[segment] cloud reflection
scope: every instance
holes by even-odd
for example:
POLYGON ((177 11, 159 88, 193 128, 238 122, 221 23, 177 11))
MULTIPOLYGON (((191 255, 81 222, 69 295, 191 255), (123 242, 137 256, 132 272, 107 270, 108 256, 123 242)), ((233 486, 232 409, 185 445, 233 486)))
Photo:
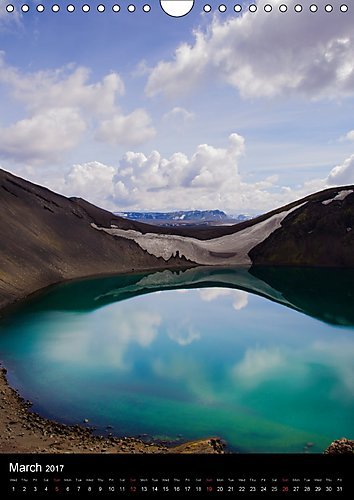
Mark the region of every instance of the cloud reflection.
POLYGON ((167 332, 169 338, 177 343, 181 346, 185 346, 189 345, 193 342, 201 339, 201 335, 199 331, 192 325, 188 325, 184 322, 180 325, 175 325, 168 328, 167 332))
POLYGON ((255 387, 265 380, 275 377, 278 373, 286 368, 287 364, 286 356, 282 353, 278 347, 266 348, 258 348, 247 349, 242 360, 234 365, 232 369, 232 373, 234 377, 248 387, 255 387))
POLYGON ((248 293, 244 291, 240 290, 233 290, 225 288, 221 288, 215 287, 217 288, 211 288, 199 289, 200 298, 204 301, 208 302, 213 301, 221 297, 232 297, 233 307, 236 310, 240 310, 248 306, 248 293))
POLYGON ((183 387, 185 394, 187 398, 192 396, 195 400, 205 404, 214 404, 219 398, 214 386, 213 380, 209 373, 208 368, 203 362, 193 356, 183 355, 177 353, 172 355, 167 360, 160 357, 155 359, 152 364, 153 373, 164 379, 169 379, 175 381, 183 387))
POLYGON ((106 369, 112 368, 129 369, 132 363, 126 358, 126 351, 133 342, 141 347, 146 348, 154 341, 158 334, 158 329, 161 323, 161 316, 155 312, 148 311, 143 309, 136 310, 133 315, 131 308, 122 305, 119 309, 113 306, 97 311, 93 314, 90 323, 85 317, 82 322, 80 316, 76 316, 69 318, 57 328, 54 336, 46 347, 46 355, 54 361, 65 363, 72 363, 90 366, 101 366, 106 369))
POLYGON ((351 339, 342 338, 332 342, 318 341, 313 344, 313 351, 319 362, 323 363, 336 374, 338 383, 332 391, 332 398, 343 400, 343 398, 348 399, 348 392, 352 398, 354 395, 354 365, 353 360, 354 354, 353 343, 351 339))
POLYGON ((284 384, 292 383, 298 389, 314 382, 314 380, 320 379, 324 385, 328 385, 332 400, 349 401, 354 397, 354 384, 353 343, 351 339, 338 338, 334 341, 320 340, 302 347, 290 350, 283 347, 253 347, 246 350, 242 359, 233 365, 231 372, 234 381, 248 390, 254 390, 262 384, 272 380, 276 381, 283 380, 284 384))

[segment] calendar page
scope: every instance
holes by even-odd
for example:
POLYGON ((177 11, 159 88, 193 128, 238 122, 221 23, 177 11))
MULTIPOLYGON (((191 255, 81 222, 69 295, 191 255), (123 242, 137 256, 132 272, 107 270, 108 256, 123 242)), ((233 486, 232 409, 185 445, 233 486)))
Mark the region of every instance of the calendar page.
POLYGON ((350 472, 354 463, 354 7, 352 0, 243 0, 239 2, 190 0, 74 0, 0 0, 0 486, 4 498, 227 497, 337 497, 353 494, 350 472))

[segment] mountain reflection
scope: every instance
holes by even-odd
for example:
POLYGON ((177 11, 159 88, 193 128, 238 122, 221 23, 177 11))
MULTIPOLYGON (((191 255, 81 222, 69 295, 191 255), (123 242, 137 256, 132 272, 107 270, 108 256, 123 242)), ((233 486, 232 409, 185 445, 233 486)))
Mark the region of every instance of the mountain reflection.
POLYGON ((215 300, 217 297, 229 295, 233 297, 232 305, 237 310, 247 306, 247 292, 261 296, 301 312, 330 324, 345 326, 354 326, 354 270, 350 269, 255 267, 250 269, 240 268, 223 268, 197 267, 191 269, 175 271, 168 270, 151 273, 117 276, 65 283, 47 291, 42 296, 42 300, 37 302, 35 298, 28 303, 31 311, 45 308, 58 310, 87 311, 94 310, 109 304, 144 294, 166 290, 187 289, 209 289, 201 292, 201 298, 205 301, 215 300), (66 292, 70 288, 70 302, 66 298, 66 292))
POLYGON ((111 424, 119 435, 163 435, 176 439, 181 433, 184 439, 195 439, 210 435, 221 435, 233 450, 248 452, 302 452, 307 442, 312 442, 311 452, 319 453, 338 436, 351 435, 354 410, 354 338, 352 298, 353 294, 353 273, 347 270, 309 269, 235 269, 199 267, 179 272, 170 271, 99 278, 66 283, 52 288, 24 303, 0 322, 0 352, 8 371, 9 380, 24 396, 34 402, 33 410, 63 422, 76 423, 86 418, 102 432, 111 424))

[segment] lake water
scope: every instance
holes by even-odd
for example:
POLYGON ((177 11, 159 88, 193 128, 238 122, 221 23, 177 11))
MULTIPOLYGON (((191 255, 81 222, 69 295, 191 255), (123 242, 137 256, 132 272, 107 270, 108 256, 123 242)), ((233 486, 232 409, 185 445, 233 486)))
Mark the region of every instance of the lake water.
POLYGON ((110 425, 109 432, 121 435, 180 441, 218 435, 227 441, 230 450, 245 452, 322 452, 334 439, 354 436, 354 272, 346 270, 261 269, 249 272, 244 269, 197 269, 176 273, 168 271, 147 274, 104 278, 67 283, 52 288, 24 303, 0 321, 0 357, 7 368, 10 383, 32 401, 34 410, 45 416, 67 423, 82 423, 85 418, 101 433, 110 425))

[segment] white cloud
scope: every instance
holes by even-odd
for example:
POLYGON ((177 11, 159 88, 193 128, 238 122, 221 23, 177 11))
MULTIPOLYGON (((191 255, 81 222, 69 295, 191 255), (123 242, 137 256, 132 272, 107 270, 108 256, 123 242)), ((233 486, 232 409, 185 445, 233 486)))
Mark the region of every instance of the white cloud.
POLYGON ((86 124, 80 115, 75 109, 69 108, 58 108, 44 111, 29 118, 23 119, 8 127, 0 127, 0 153, 4 156, 9 157, 18 161, 29 161, 35 164, 47 161, 56 161, 61 158, 63 153, 73 148, 77 143, 86 129, 86 124))
POLYGON ((195 114, 189 111, 184 108, 176 106, 166 113, 164 114, 163 119, 168 123, 173 125, 174 126, 182 126, 193 120, 195 118, 195 114))
POLYGON ((89 201, 99 205, 106 197, 113 195, 113 178, 115 174, 115 168, 95 161, 82 164, 75 164, 65 178, 65 185, 64 189, 68 196, 73 196, 87 198, 87 193, 90 193, 89 201))
POLYGON ((342 139, 344 140, 353 141, 354 141, 354 130, 349 131, 342 139))
POLYGON ((341 164, 333 168, 328 176, 326 180, 326 184, 333 186, 337 186, 349 184, 354 184, 354 154, 348 158, 341 164))
POLYGON ((197 150, 192 158, 191 165, 195 170, 196 174, 191 180, 190 184, 194 187, 203 187, 212 186, 217 187, 223 185, 226 179, 230 182, 234 181, 238 182, 239 178, 237 170, 237 159, 244 153, 244 138, 237 134, 231 134, 229 137, 229 147, 226 149, 217 149, 211 146, 205 144, 198 146, 197 150))
POLYGON ((101 122, 96 134, 96 139, 100 141, 109 143, 113 145, 122 144, 129 146, 137 145, 149 140, 155 136, 155 130, 152 126, 150 117, 144 109, 137 109, 128 115, 116 115, 108 119, 101 122))
POLYGON ((111 73, 103 77, 101 81, 94 83, 90 83, 90 70, 85 67, 77 67, 70 65, 58 69, 39 71, 32 73, 25 73, 6 64, 3 52, 0 61, 1 72, 0 77, 0 82, 11 86, 11 93, 17 100, 25 103, 27 109, 32 112, 36 112, 59 107, 71 107, 83 110, 90 114, 105 115, 112 113, 116 106, 117 97, 124 95, 124 85, 120 76, 116 73, 111 73))
MULTIPOLYGON (((124 85, 120 76, 116 73, 107 74, 99 81, 92 83, 90 79, 90 72, 88 68, 69 65, 58 69, 26 73, 6 64, 3 51, 0 55, 0 83, 4 90, 3 95, 5 99, 11 98, 24 106, 23 113, 24 117, 15 123, 1 127, 0 155, 24 162, 44 163, 60 160, 63 153, 75 148, 84 137, 85 132, 100 141, 115 145, 126 145, 130 146, 140 144, 153 137, 155 132, 148 114, 144 109, 136 109, 127 114, 123 113, 118 101, 124 94, 124 85)), ((91 137, 86 135, 86 140, 91 137)))
POLYGON ((208 64, 207 43, 202 33, 196 32, 195 37, 195 44, 193 48, 186 44, 182 44, 176 50, 174 62, 160 62, 152 71, 147 82, 146 91, 148 96, 152 96, 162 91, 168 95, 177 95, 183 93, 196 86, 202 77, 208 64))
MULTIPOLYGON (((270 210, 330 186, 354 183, 354 155, 348 158, 341 164, 333 168, 326 177, 312 179, 295 188, 278 186, 278 176, 271 176, 253 183, 245 182, 240 175, 238 169, 239 161, 245 150, 244 138, 236 134, 230 134, 227 148, 218 148, 205 144, 197 146, 194 153, 188 156, 181 152, 175 153, 169 158, 165 158, 156 150, 149 155, 131 151, 127 152, 116 166, 108 166, 99 162, 92 162, 74 165, 64 178, 62 185, 62 193, 73 195, 78 194, 110 210, 124 210, 129 209, 150 210, 199 209, 212 209, 219 208, 231 213, 240 210, 252 210, 263 211, 270 210)), ((59 188, 57 184, 48 187, 59 188)))
MULTIPOLYGON (((176 49, 173 60, 160 62, 151 71, 146 88, 147 96, 163 93, 168 96, 175 96, 196 88, 204 82, 216 78, 225 82, 239 91, 243 97, 252 98, 261 96, 272 97, 279 95, 300 94, 315 98, 328 97, 341 97, 354 94, 354 39, 351 17, 336 9, 329 15, 324 10, 325 0, 317 2, 319 9, 315 16, 306 8, 300 15, 290 8, 286 14, 280 13, 277 7, 281 0, 274 0, 272 15, 253 14, 245 10, 242 16, 229 17, 224 21, 216 14, 206 30, 200 28, 195 31, 195 41, 190 45, 184 43, 176 49)), ((257 2, 260 11, 267 1, 262 0, 257 2)))
MULTIPOLYGON (((197 146, 194 153, 189 156, 179 151, 165 159, 157 150, 147 155, 141 152, 128 151, 115 166, 96 161, 73 165, 65 174, 57 172, 51 176, 47 175, 45 185, 49 188, 70 196, 80 196, 111 211, 138 210, 163 211, 181 209, 213 209, 218 208, 234 214, 238 211, 262 212, 276 208, 307 195, 331 186, 354 183, 354 154, 332 169, 326 177, 311 179, 295 187, 280 186, 278 176, 270 176, 255 182, 246 182, 239 173, 239 162, 245 150, 245 142, 242 136, 235 134, 230 134, 226 148, 219 148, 206 144, 197 146)), ((0 147, 7 148, 7 154, 22 154, 16 150, 16 140, 12 143, 5 133, 2 140, 0 136, 0 147)), ((32 168, 17 173, 35 182, 44 183, 41 175, 32 168)), ((61 151, 57 144, 53 144, 52 156, 61 151)), ((34 141, 30 148, 44 148, 44 145, 34 141)), ((65 145, 64 137, 60 144, 65 145)), ((39 154, 37 150, 32 154, 39 154)))
MULTIPOLYGON (((154 151, 148 156, 130 151, 125 154, 117 167, 112 177, 112 168, 94 161, 95 165, 104 170, 107 182, 112 179, 112 186, 106 185, 106 196, 99 204, 110 208, 123 209, 130 207, 142 208, 146 207, 151 210, 183 208, 214 208, 222 203, 226 203, 228 197, 233 197, 240 188, 240 177, 238 173, 238 160, 244 150, 244 139, 237 134, 230 134, 227 148, 218 148, 205 144, 197 146, 195 153, 189 157, 179 152, 174 154, 169 158, 163 158, 159 152, 154 151)), ((88 175, 86 171, 92 171, 92 163, 80 165, 75 165, 65 177, 65 193, 73 194, 75 187, 85 184, 86 196, 89 200, 97 195, 97 188, 94 176, 88 175), (79 177, 84 177, 84 182, 79 181, 79 177)))

